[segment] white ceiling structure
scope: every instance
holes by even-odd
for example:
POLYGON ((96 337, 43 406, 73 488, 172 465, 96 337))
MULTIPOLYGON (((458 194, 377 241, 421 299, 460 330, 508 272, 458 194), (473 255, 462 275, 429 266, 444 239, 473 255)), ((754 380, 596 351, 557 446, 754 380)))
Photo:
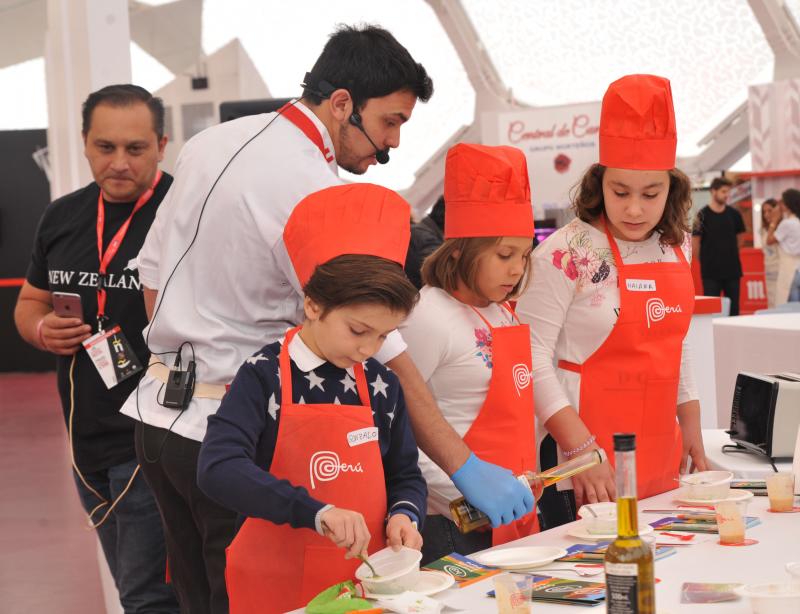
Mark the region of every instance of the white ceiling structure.
MULTIPOLYGON (((129 6, 133 80, 153 90, 234 38, 239 38, 273 94, 278 97, 296 95, 302 75, 309 69, 331 31, 340 23, 375 22, 391 30, 433 76, 436 92, 430 103, 418 106, 414 120, 404 128, 404 146, 392 154, 392 164, 371 170, 367 179, 399 189, 410 188, 416 202, 426 201, 437 190, 440 157, 453 140, 474 137, 476 112, 522 105, 537 106, 599 100, 610 81, 630 72, 649 72, 666 76, 672 80, 679 131, 679 152, 687 169, 694 172, 729 167, 747 152, 746 100, 748 85, 800 75, 800 0, 636 0, 631 2, 564 0, 371 0, 307 0, 301 3, 252 0, 131 0, 129 6)), ((0 129, 42 127, 47 123, 42 55, 48 0, 0 0, 0 91, 16 93, 0 97, 0 129)))

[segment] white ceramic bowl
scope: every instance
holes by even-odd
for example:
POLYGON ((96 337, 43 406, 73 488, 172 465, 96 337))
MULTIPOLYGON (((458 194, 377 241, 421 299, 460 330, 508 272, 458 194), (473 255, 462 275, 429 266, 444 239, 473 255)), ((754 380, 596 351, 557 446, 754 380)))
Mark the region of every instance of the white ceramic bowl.
POLYGON ((705 471, 696 473, 684 475, 680 477, 680 483, 684 488, 684 496, 688 499, 702 500, 723 499, 728 496, 730 489, 730 483, 733 477, 733 473, 728 471, 705 471))
POLYGON ((792 581, 795 587, 800 589, 800 561, 796 562, 791 562, 786 564, 786 569, 788 573, 792 576, 792 581))
POLYGON ((355 572, 356 578, 361 581, 368 592, 375 594, 398 594, 413 588, 419 580, 422 552, 404 547, 396 552, 390 548, 386 548, 368 557, 369 561, 374 568, 379 577, 372 579, 372 573, 366 564, 362 563, 355 572))
POLYGON ((737 593, 745 597, 749 597, 753 614, 786 614, 800 612, 800 590, 789 583, 763 583, 761 584, 749 584, 736 589, 737 593))
POLYGON ((604 535, 616 534, 617 530, 617 506, 615 502, 601 502, 597 503, 584 505, 578 510, 578 516, 582 519, 582 523, 588 533, 604 535))

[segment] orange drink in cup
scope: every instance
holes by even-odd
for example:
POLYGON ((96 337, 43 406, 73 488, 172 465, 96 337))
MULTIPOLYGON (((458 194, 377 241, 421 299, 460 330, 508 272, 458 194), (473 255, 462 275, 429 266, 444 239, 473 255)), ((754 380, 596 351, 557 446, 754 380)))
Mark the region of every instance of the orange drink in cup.
POLYGON ((794 498, 794 477, 793 473, 787 472, 780 472, 769 475, 766 479, 766 483, 770 505, 770 510, 774 512, 785 512, 792 511, 794 498))
POLYGON ((747 506, 747 501, 736 501, 726 500, 715 504, 716 519, 719 533, 720 543, 726 545, 740 545, 745 543, 745 514, 747 506))

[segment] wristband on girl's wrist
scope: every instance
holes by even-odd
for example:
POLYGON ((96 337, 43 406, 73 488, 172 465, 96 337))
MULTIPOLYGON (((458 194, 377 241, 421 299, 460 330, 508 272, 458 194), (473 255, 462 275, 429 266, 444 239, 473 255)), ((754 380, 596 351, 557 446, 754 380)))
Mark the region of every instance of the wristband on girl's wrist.
POLYGON ((44 320, 43 316, 38 322, 36 328, 36 335, 42 349, 47 350, 48 349, 44 340, 42 329, 44 320))
POLYGON ((585 450, 590 446, 595 443, 596 439, 596 435, 591 435, 585 442, 578 446, 570 450, 562 451, 562 455, 566 458, 569 458, 576 455, 585 450))

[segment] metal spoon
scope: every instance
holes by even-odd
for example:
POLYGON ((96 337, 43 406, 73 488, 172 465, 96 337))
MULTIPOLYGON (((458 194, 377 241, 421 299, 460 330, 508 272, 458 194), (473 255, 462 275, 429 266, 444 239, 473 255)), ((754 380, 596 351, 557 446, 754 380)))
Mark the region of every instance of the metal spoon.
POLYGON ((589 577, 599 575, 605 572, 603 565, 598 567, 588 568, 536 568, 530 571, 523 572, 527 574, 537 574, 541 571, 558 572, 572 572, 583 577, 589 577))
POLYGON ((372 578, 376 578, 380 577, 376 572, 374 568, 368 560, 367 556, 363 554, 359 554, 358 556, 359 560, 360 560, 368 567, 372 574, 372 578))

